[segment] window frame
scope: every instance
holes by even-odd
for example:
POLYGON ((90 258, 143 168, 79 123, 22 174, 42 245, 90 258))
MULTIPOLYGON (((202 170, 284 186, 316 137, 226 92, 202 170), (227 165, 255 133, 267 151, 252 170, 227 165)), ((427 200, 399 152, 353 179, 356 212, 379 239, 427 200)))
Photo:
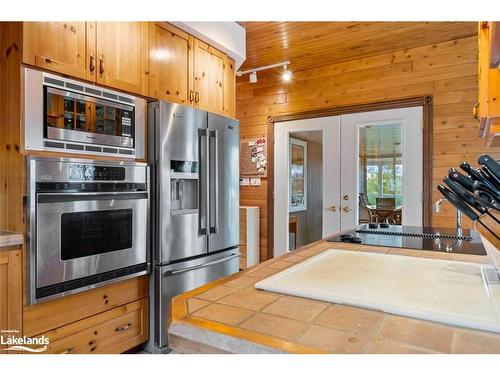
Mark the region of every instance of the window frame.
POLYGON ((308 177, 307 162, 307 141, 305 141, 290 137, 289 139, 288 152, 288 188, 289 196, 288 198, 289 212, 298 212, 307 210, 307 197, 308 199, 307 190, 308 177), (304 197, 303 204, 301 205, 292 206, 292 188, 291 177, 292 155, 292 145, 303 147, 304 151, 304 197))

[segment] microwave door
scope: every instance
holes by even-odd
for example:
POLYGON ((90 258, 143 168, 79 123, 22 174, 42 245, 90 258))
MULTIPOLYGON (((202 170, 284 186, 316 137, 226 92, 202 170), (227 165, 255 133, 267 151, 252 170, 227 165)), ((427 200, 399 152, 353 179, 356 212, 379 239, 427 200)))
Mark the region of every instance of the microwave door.
POLYGON ((158 263, 163 264, 190 257, 206 254, 207 248, 206 222, 206 207, 203 187, 206 183, 205 170, 204 166, 207 140, 204 131, 206 127, 206 113, 195 109, 180 105, 163 102, 159 102, 155 129, 156 167, 157 189, 156 196, 158 212, 157 216, 158 224, 156 228, 159 239, 159 246, 158 263))
POLYGON ((208 118, 209 150, 209 166, 210 170, 209 193, 210 206, 209 213, 209 252, 237 247, 239 243, 239 234, 238 225, 234 225, 239 222, 239 126, 236 120, 209 113, 208 118))

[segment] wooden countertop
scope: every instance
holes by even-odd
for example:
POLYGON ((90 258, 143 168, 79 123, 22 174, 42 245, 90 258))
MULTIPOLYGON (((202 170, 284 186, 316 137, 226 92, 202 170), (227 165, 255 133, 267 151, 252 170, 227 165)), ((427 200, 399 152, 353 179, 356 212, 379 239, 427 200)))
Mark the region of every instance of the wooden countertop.
POLYGON ((500 353, 500 335, 404 317, 366 309, 357 308, 262 291, 254 288, 256 282, 330 248, 386 253, 410 256, 489 263, 489 258, 482 256, 442 253, 405 249, 387 248, 348 244, 337 244, 320 241, 313 244, 178 296, 172 301, 172 323, 169 329, 169 346, 177 352, 184 353, 403 353, 500 353))
POLYGON ((17 246, 22 244, 23 242, 23 238, 22 234, 14 232, 0 230, 0 251, 5 247, 17 246))

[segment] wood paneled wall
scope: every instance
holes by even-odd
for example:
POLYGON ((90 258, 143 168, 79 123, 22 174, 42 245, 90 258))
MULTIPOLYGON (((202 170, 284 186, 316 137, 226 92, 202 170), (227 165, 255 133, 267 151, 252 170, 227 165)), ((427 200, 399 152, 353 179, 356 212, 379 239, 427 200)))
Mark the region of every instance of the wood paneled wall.
POLYGON ((22 232, 23 224, 23 207, 18 203, 23 201, 23 189, 21 189, 23 178, 23 159, 21 153, 21 63, 22 56, 21 45, 21 29, 19 23, 13 22, 6 22, 0 29, 0 49, 1 53, 0 60, 0 229, 22 232))
MULTIPOLYGON (((246 76, 241 78, 237 84, 237 117, 241 123, 240 133, 243 138, 269 135, 268 117, 295 113, 317 109, 337 107, 411 97, 433 95, 433 187, 438 184, 450 166, 458 166, 461 160, 466 160, 475 165, 480 154, 487 152, 500 159, 500 151, 486 148, 485 140, 478 138, 478 125, 472 114, 472 108, 477 100, 477 36, 472 36, 446 42, 338 63, 300 71, 293 71, 293 60, 290 67, 293 72, 293 82, 287 84, 281 81, 279 72, 259 77, 257 84, 250 84, 246 76)), ((241 205, 255 205, 260 207, 261 260, 267 259, 268 247, 267 231, 268 183, 264 178, 261 187, 242 187, 240 193, 241 205)), ((454 227, 455 210, 445 203, 439 214, 433 214, 433 226, 454 227)), ((434 188, 433 200, 439 199, 439 193, 434 188)))

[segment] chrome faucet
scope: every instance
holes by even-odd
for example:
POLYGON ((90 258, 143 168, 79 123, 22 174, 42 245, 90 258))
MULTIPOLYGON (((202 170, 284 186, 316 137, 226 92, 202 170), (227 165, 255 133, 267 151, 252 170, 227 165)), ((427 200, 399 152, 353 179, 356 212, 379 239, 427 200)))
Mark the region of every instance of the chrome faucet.
MULTIPOLYGON (((458 209, 456 209, 456 225, 457 235, 462 236, 463 233, 462 228, 462 212, 458 209)), ((448 202, 449 203, 447 199, 445 198, 439 198, 433 205, 433 210, 435 213, 439 213, 440 211, 441 204, 444 202, 448 202)))

